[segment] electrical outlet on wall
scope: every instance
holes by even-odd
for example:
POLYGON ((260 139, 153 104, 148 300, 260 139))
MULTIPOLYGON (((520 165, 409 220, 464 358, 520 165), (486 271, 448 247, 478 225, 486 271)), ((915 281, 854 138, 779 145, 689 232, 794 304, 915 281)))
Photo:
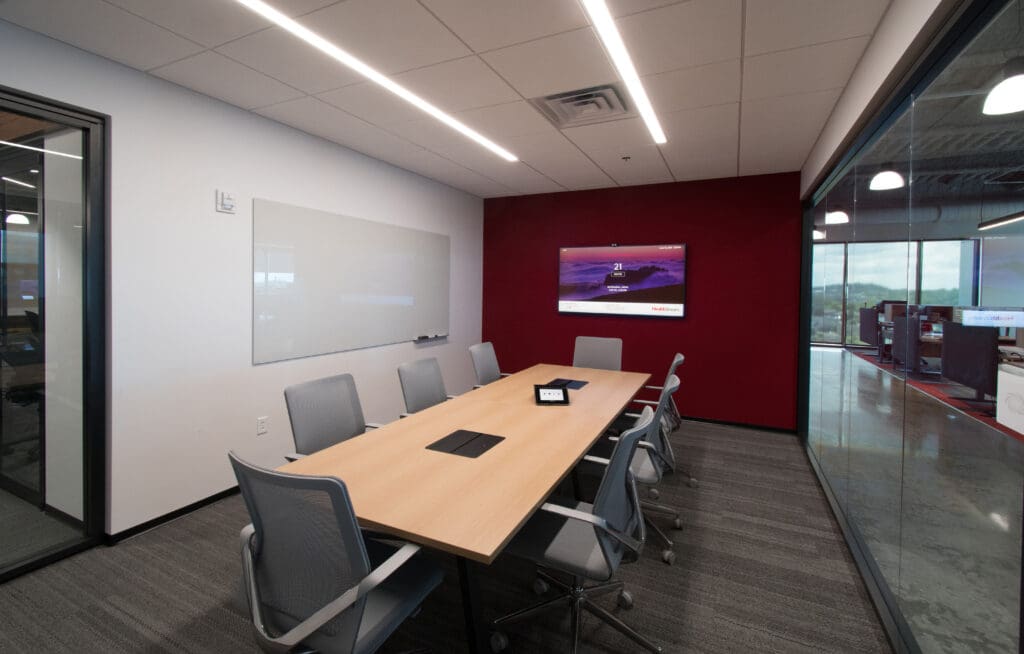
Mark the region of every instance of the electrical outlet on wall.
POLYGON ((256 419, 256 431, 257 435, 265 435, 268 431, 268 416, 263 416, 256 419))

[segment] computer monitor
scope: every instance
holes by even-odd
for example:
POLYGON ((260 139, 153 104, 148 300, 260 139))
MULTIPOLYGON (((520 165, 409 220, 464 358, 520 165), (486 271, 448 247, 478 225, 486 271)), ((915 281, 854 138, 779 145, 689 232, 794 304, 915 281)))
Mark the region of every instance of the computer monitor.
POLYGON ((942 345, 942 376, 950 380, 976 390, 976 399, 981 400, 984 394, 995 396, 996 392, 997 374, 999 357, 998 352, 998 329, 994 327, 968 326, 954 322, 947 322, 944 326, 942 345))

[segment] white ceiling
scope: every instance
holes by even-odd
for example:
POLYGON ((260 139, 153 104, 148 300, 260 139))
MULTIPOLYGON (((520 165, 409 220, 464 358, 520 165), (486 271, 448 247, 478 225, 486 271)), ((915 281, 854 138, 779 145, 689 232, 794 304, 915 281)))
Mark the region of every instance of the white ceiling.
POLYGON ((617 81, 615 72, 576 0, 270 0, 271 4, 514 152, 522 161, 509 164, 375 86, 231 0, 4 0, 0 5, 1 18, 482 197, 488 197, 735 176, 799 170, 888 5, 890 0, 613 0, 608 2, 669 139, 667 145, 655 146, 642 122, 636 117, 557 131, 526 99, 617 81))

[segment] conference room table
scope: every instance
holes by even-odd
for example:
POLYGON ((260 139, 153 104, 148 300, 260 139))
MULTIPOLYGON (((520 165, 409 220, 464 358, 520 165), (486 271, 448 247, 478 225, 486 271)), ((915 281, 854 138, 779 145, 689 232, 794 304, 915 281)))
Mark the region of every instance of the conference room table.
POLYGON ((470 652, 484 651, 486 628, 479 618, 479 592, 474 568, 492 563, 518 531, 627 406, 649 378, 649 374, 539 364, 278 468, 283 472, 337 477, 345 482, 361 526, 456 556, 470 652), (426 449, 433 443, 460 429, 503 437, 496 445, 474 458, 426 449), (557 379, 568 379, 588 382, 581 389, 569 391, 569 405, 536 405, 533 386, 557 379))

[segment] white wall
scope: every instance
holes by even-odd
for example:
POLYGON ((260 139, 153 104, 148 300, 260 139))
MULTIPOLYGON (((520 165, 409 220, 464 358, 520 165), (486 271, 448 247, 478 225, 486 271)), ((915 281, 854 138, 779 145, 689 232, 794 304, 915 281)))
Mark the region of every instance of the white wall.
MULTIPOLYGON (((45 503, 81 520, 84 509, 83 466, 83 357, 82 322, 83 310, 82 281, 84 208, 83 203, 83 161, 53 155, 43 155, 44 261, 45 302, 40 303, 45 312, 45 503)), ((44 149, 80 155, 83 149, 83 134, 79 129, 50 133, 44 140, 44 149)))
POLYGON ((109 533, 120 532, 234 485, 225 453, 232 448, 255 462, 275 466, 292 446, 281 389, 292 383, 343 371, 354 374, 368 421, 391 421, 403 408, 395 367, 402 361, 422 356, 439 356, 450 393, 469 389, 473 376, 466 347, 481 337, 482 201, 446 186, 0 21, 0 84, 111 115, 109 395, 109 533), (251 363, 251 200, 257 197, 448 234, 452 251, 450 336, 447 343, 425 348, 409 343, 254 367, 251 363), (238 215, 217 214, 213 209, 215 188, 233 192, 239 201, 238 215), (256 416, 269 416, 270 434, 255 436, 256 416))
POLYGON ((804 164, 801 173, 801 197, 806 197, 845 150, 899 82, 902 77, 931 41, 934 34, 957 6, 956 0, 893 0, 886 12, 804 164))

